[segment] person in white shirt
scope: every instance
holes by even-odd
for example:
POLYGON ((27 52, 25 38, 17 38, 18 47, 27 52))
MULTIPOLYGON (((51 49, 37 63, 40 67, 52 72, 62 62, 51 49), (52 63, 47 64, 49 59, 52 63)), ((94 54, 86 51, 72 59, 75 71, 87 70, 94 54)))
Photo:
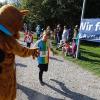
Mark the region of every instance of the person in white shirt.
POLYGON ((67 39, 68 40, 69 35, 68 32, 67 26, 64 26, 64 28, 62 36, 62 40, 64 43, 67 39))

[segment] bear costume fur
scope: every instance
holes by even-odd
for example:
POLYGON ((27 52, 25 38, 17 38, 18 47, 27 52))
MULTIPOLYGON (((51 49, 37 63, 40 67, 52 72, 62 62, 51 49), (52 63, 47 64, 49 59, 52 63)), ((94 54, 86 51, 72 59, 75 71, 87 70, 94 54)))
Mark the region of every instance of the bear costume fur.
MULTIPOLYGON (((15 100, 16 98, 16 76, 15 59, 15 55, 17 55, 23 57, 28 57, 32 55, 33 57, 34 58, 38 56, 38 50, 36 48, 32 49, 29 49, 25 47, 23 47, 18 43, 16 39, 20 38, 19 37, 19 33, 18 33, 21 28, 23 24, 23 16, 26 15, 27 11, 28 10, 24 10, 20 11, 18 9, 11 5, 8 4, 3 6, 0 9, 0 48, 2 52, 3 50, 4 54, 4 59, 1 63, 0 61, 0 100, 15 100)), ((2 55, 1 56, 2 58, 2 55)))

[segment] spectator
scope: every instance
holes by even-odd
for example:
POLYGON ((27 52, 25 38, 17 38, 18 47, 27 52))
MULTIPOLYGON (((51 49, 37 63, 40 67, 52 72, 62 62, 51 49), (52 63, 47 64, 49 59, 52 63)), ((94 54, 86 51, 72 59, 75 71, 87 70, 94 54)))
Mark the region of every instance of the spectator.
POLYGON ((58 42, 59 44, 62 37, 62 29, 60 24, 57 25, 56 34, 56 43, 58 46, 58 42))
POLYGON ((67 42, 69 38, 69 29, 68 31, 67 26, 64 26, 64 28, 62 36, 62 40, 65 44, 66 40, 67 42))
POLYGON ((78 29, 78 25, 76 25, 74 29, 73 39, 74 37, 74 40, 77 36, 79 30, 78 29))
POLYGON ((36 28, 37 40, 39 39, 42 32, 41 26, 39 25, 38 24, 36 28))

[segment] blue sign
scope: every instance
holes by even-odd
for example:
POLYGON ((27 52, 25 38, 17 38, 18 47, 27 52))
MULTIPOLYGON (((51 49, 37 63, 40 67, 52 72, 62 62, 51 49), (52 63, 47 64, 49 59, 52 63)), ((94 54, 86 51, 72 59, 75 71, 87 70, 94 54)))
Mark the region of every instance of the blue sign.
POLYGON ((95 39, 100 40, 100 19, 98 18, 96 19, 82 19, 80 24, 79 37, 79 38, 90 39, 95 39))

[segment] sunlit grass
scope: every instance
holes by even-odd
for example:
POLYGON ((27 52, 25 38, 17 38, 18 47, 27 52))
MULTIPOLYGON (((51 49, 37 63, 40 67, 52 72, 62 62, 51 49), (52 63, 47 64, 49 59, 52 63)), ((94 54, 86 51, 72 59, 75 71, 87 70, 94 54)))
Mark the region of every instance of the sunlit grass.
POLYGON ((94 73, 92 74, 95 74, 99 76, 100 76, 100 46, 96 46, 87 44, 81 44, 80 48, 81 56, 79 59, 73 58, 69 56, 65 57, 66 59, 74 62, 84 68, 92 72, 94 73))
MULTIPOLYGON (((90 71, 94 74, 100 77, 100 44, 99 46, 94 43, 93 44, 91 43, 81 43, 80 48, 81 55, 79 59, 74 58, 70 56, 63 57, 65 58, 65 59, 73 62, 81 66, 81 67, 90 71)), ((58 50, 60 56, 61 55, 62 57, 62 53, 61 50, 58 50)), ((55 48, 55 45, 54 46, 55 48)))

